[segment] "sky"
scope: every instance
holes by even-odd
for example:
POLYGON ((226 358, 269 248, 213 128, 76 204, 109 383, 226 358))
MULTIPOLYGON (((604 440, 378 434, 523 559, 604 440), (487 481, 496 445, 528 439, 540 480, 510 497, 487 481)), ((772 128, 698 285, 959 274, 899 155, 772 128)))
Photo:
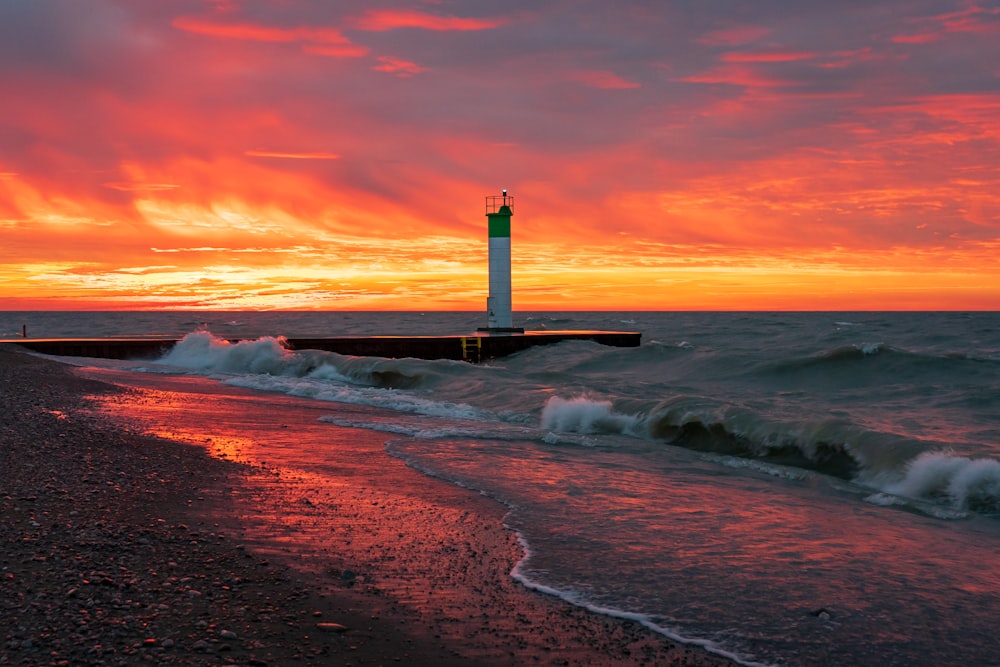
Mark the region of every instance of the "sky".
POLYGON ((0 5, 0 310, 213 309, 484 310, 488 288, 485 198, 506 188, 513 197, 512 260, 514 310, 995 310, 1000 308, 1000 0, 509 1, 379 0, 1 0, 0 5))

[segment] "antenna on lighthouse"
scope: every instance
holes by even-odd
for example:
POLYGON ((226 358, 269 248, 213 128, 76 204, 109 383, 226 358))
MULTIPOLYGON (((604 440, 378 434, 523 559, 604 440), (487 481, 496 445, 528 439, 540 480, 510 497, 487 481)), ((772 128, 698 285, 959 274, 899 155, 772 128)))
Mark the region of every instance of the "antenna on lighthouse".
POLYGON ((513 327, 512 318, 511 253, 511 225, 513 198, 504 187, 501 196, 486 196, 486 214, 488 222, 489 278, 489 295, 487 299, 487 327, 481 331, 504 333, 523 333, 523 329, 513 327))

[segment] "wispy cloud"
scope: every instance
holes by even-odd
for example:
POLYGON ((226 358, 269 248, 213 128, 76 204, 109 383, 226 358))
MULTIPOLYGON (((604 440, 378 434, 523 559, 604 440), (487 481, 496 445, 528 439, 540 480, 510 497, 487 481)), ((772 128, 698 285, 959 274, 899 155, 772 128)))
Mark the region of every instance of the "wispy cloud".
POLYGON ((493 29, 507 24, 510 20, 501 18, 492 18, 486 19, 439 16, 416 11, 396 10, 369 10, 353 21, 353 26, 360 30, 369 31, 385 31, 403 28, 416 28, 435 31, 476 31, 493 29))
POLYGON ((327 27, 298 26, 290 28, 270 26, 250 23, 230 23, 195 17, 187 16, 172 20, 173 27, 188 33, 217 38, 273 43, 301 43, 304 51, 310 54, 340 57, 361 57, 369 53, 366 47, 355 44, 338 29, 327 27))
POLYGON ((106 182, 104 186, 111 189, 126 192, 152 192, 172 190, 180 187, 179 185, 167 183, 148 183, 126 182, 106 182))
POLYGON ((248 150, 243 153, 251 157, 275 158, 280 159, 315 160, 336 160, 341 158, 340 154, 324 152, 295 152, 275 151, 253 150, 248 150))
POLYGON ((725 53, 721 57, 722 62, 737 63, 781 63, 808 60, 816 58, 817 54, 813 52, 766 51, 741 51, 725 53))
POLYGON ((941 40, 941 34, 937 33, 919 33, 915 34, 896 35, 891 38, 894 43, 905 44, 927 44, 941 40))
POLYGON ((206 36, 267 42, 293 42, 302 41, 333 44, 345 44, 350 42, 338 29, 311 27, 282 28, 246 23, 225 23, 192 17, 180 17, 172 21, 173 26, 183 31, 206 36))
POLYGON ((376 71, 390 73, 403 77, 407 77, 427 71, 427 68, 402 59, 385 56, 377 57, 377 63, 372 69, 376 71))

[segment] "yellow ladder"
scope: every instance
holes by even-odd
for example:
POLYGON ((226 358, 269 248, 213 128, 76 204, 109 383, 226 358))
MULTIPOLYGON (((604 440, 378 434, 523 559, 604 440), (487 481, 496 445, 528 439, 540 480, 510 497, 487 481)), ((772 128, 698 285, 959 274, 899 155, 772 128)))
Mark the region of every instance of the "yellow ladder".
POLYGON ((481 359, 481 337, 476 336, 474 337, 461 337, 462 353, 462 360, 473 363, 479 363, 481 359))

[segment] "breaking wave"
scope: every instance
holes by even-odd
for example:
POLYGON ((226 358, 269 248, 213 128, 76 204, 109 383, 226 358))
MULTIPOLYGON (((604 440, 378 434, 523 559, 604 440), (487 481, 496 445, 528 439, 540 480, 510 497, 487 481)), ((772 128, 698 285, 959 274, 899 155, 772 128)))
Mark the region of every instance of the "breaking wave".
POLYGON ((206 331, 196 331, 185 336, 161 359, 159 363, 205 373, 251 374, 336 381, 362 386, 392 389, 413 389, 433 380, 432 367, 445 368, 465 362, 389 359, 377 357, 355 357, 316 350, 289 350, 285 337, 263 337, 258 339, 233 342, 217 337, 206 331))
POLYGON ((579 433, 617 433, 645 438, 701 452, 814 471, 860 484, 892 495, 942 504, 957 510, 989 514, 1000 514, 1000 461, 988 458, 970 458, 929 450, 927 443, 865 429, 846 421, 833 419, 787 423, 768 420, 750 411, 707 399, 680 397, 662 402, 651 409, 633 413, 616 410, 610 401, 580 396, 572 399, 550 397, 542 414, 542 428, 579 433))
POLYGON ((556 431, 573 432, 584 434, 617 433, 628 435, 639 435, 640 419, 634 416, 615 413, 610 401, 596 401, 581 397, 566 399, 555 396, 548 400, 542 412, 541 421, 542 428, 556 431))
POLYGON ((886 485, 884 490, 893 494, 919 499, 941 502, 957 509, 989 514, 1000 514, 1000 461, 987 458, 973 458, 957 456, 942 452, 927 452, 917 457, 906 465, 903 480, 886 485))

